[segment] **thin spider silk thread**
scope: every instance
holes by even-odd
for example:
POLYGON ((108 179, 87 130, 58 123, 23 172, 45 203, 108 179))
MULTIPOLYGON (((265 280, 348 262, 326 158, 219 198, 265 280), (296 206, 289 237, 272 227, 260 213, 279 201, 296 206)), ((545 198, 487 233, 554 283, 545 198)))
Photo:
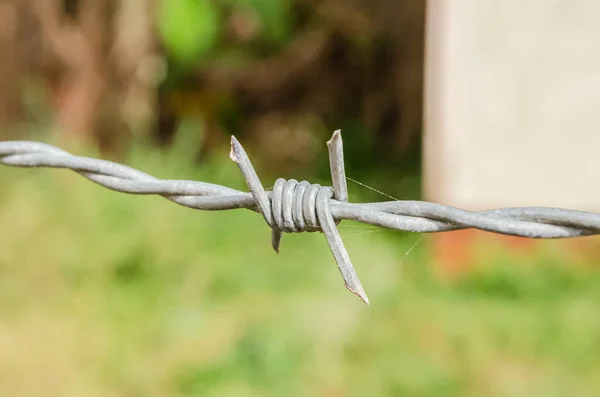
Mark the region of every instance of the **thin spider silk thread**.
MULTIPOLYGON (((370 186, 352 178, 346 176, 346 179, 363 187, 373 191, 386 197, 396 201, 400 201, 399 199, 386 193, 376 189, 370 186)), ((409 254, 415 249, 418 244, 422 241, 423 235, 420 235, 415 242, 406 252, 402 258, 399 265, 402 266, 402 265, 409 254)), ((372 230, 351 234, 355 236, 359 236, 382 231, 381 229, 372 230)), ((348 227, 352 227, 352 225, 347 225, 348 227)), ((358 228, 362 227, 357 225, 356 227, 358 228)), ((368 226, 364 227, 368 229, 368 226)), ((394 232, 399 232, 398 230, 394 232)))
MULTIPOLYGON (((366 184, 352 178, 345 176, 346 179, 352 182, 370 190, 381 195, 385 197, 390 198, 396 201, 400 201, 400 200, 386 193, 376 189, 366 184)), ((355 236, 362 235, 370 233, 383 231, 380 228, 367 226, 355 225, 341 225, 338 227, 349 228, 361 228, 369 231, 365 231, 360 233, 356 233, 350 234, 355 236)))

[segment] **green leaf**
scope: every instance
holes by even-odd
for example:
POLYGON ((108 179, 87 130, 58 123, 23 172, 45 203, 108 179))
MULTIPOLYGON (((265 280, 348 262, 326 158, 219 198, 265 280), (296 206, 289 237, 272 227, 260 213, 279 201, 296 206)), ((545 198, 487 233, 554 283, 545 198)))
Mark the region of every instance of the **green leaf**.
POLYGON ((188 65, 195 63, 210 52, 214 46, 218 38, 220 23, 218 12, 209 0, 162 0, 158 17, 160 34, 168 52, 176 62, 188 65))

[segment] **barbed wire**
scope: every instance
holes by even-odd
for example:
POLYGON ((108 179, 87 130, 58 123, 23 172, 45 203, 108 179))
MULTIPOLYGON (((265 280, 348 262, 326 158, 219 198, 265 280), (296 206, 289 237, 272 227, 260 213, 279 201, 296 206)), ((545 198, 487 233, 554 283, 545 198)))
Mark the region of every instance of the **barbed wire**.
POLYGON ((336 130, 327 145, 329 153, 332 187, 317 185, 304 181, 277 179, 272 191, 265 191, 242 145, 232 135, 230 158, 239 166, 250 192, 244 192, 224 186, 198 181, 160 179, 130 167, 105 160, 76 156, 51 145, 29 141, 0 141, 0 163, 16 167, 45 167, 69 169, 106 188, 123 193, 146 195, 160 195, 180 205, 199 210, 224 210, 244 208, 260 213, 272 230, 272 247, 278 252, 283 233, 324 232, 347 289, 368 304, 369 302, 337 229, 337 225, 345 219, 396 230, 423 233, 431 233, 473 228, 500 234, 542 239, 567 238, 600 234, 600 214, 582 211, 547 207, 521 207, 496 209, 476 212, 424 201, 392 201, 369 203, 349 203, 343 157, 343 145, 340 131, 336 130))

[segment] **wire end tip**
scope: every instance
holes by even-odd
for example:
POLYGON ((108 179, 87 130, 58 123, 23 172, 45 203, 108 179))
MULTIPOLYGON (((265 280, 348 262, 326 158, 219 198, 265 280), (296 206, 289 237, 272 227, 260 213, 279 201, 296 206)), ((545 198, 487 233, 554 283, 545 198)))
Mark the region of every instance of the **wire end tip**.
POLYGON ((358 286, 350 287, 347 283, 345 286, 351 293, 355 295, 363 302, 368 306, 370 305, 369 299, 368 298, 364 290, 361 285, 356 285, 358 286))
POLYGON ((341 140, 341 130, 339 129, 337 130, 335 130, 330 140, 328 142, 327 140, 327 145, 330 146, 340 140, 341 140))
POLYGON ((237 163, 239 160, 239 155, 241 147, 241 145, 237 139, 232 134, 231 139, 231 145, 230 156, 231 160, 232 160, 237 163))
POLYGON ((272 247, 277 254, 279 254, 280 244, 282 235, 280 231, 274 230, 273 229, 272 234, 271 243, 272 247))

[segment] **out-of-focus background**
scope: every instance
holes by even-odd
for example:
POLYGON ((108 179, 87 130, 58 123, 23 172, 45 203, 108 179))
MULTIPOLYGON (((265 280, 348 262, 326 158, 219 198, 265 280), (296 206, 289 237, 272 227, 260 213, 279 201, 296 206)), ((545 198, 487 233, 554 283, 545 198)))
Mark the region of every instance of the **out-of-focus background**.
MULTIPOLYGON (((599 134, 600 58, 596 52, 600 10, 595 2, 506 1, 410 0, 1 0, 0 11, 0 140, 28 139, 51 143, 77 154, 119 161, 165 179, 201 180, 245 189, 236 165, 228 157, 230 135, 235 134, 247 150, 265 186, 280 176, 329 184, 326 142, 336 128, 342 130, 348 176, 374 189, 349 181, 351 202, 421 198, 471 209, 518 205, 552 205, 600 211, 594 150, 599 134)), ((345 289, 324 237, 316 232, 285 236, 279 256, 270 250, 270 232, 261 217, 251 211, 197 212, 156 197, 129 196, 104 189, 69 171, 0 168, 0 396, 503 396, 594 396, 600 394, 600 281, 594 237, 578 245, 556 241, 533 243, 467 231, 428 236, 381 230, 344 221, 338 228, 372 303, 368 308, 345 289)))

